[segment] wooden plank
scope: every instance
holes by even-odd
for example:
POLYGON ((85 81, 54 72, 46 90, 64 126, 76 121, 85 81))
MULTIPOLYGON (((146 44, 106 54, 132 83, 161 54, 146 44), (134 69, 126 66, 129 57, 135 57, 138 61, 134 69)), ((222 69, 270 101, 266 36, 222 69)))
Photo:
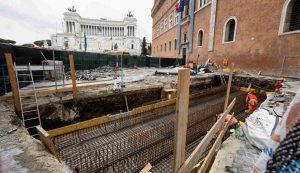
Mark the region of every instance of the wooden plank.
POLYGON ((224 111, 225 111, 228 105, 230 92, 231 88, 232 78, 234 66, 233 64, 230 70, 229 79, 227 87, 226 97, 225 98, 224 111))
POLYGON ((171 99, 166 101, 165 101, 157 103, 156 103, 149 105, 144 106, 136 108, 135 107, 132 111, 135 113, 133 114, 139 114, 144 112, 151 111, 151 110, 160 108, 173 105, 176 103, 176 99, 171 99))
MULTIPOLYGON (((46 66, 40 65, 31 65, 30 67, 31 71, 52 71, 54 70, 54 66, 50 66, 44 65, 46 66)), ((16 69, 18 71, 24 71, 24 69, 28 69, 28 66, 17 66, 16 69)))
POLYGON ((224 122, 225 118, 232 109, 235 104, 236 100, 236 98, 235 98, 228 107, 221 117, 214 125, 205 136, 201 142, 197 146, 190 156, 189 157, 183 164, 177 172, 180 173, 190 173, 195 165, 197 164, 205 150, 214 136, 214 135, 219 129, 224 122))
POLYGON ((79 130, 95 126, 101 124, 103 124, 109 122, 109 117, 107 116, 101 116, 103 117, 96 118, 86 121, 77 123, 72 125, 66 126, 52 130, 48 131, 50 137, 53 137, 69 133, 79 130))
POLYGON ((74 58, 73 54, 70 54, 69 56, 69 60, 71 71, 72 85, 73 97, 76 101, 77 100, 79 99, 76 85, 76 73, 75 69, 74 58))
POLYGON ((173 172, 177 172, 185 160, 186 146, 186 137, 187 129, 188 115, 189 97, 190 75, 190 69, 183 69, 178 71, 177 93, 176 105, 175 122, 174 127, 175 133, 174 131, 175 136, 174 141, 174 159, 173 172))
POLYGON ((230 125, 232 120, 233 120, 234 114, 233 114, 230 120, 227 123, 226 122, 224 127, 218 136, 212 147, 209 152, 204 161, 198 172, 199 173, 203 173, 207 172, 212 163, 211 164, 213 157, 214 157, 216 152, 218 151, 220 146, 222 142, 222 140, 226 132, 230 125))
MULTIPOLYGON (((72 92, 72 85, 66 85, 63 87, 59 87, 58 86, 57 91, 55 87, 50 87, 46 89, 37 89, 36 92, 37 96, 50 96, 48 95, 59 93, 72 92)), ((83 89, 97 89, 102 88, 107 86, 108 85, 102 82, 96 82, 94 83, 88 83, 78 84, 76 85, 78 90, 83 89)), ((0 97, 0 101, 6 100, 10 100, 14 97, 10 96, 5 95, 7 96, 2 96, 0 97)), ((31 96, 35 93, 31 92, 23 92, 22 91, 21 96, 31 96)))
MULTIPOLYGON (((47 96, 52 94, 59 93, 69 92, 73 91, 73 85, 66 85, 63 87, 57 87, 57 91, 55 87, 50 87, 46 89, 42 89, 36 90, 37 96, 47 96)), ((88 83, 76 84, 77 91, 81 89, 95 89, 102 88, 108 85, 102 82, 96 82, 94 83, 88 83)), ((34 94, 31 92, 25 92, 27 93, 23 93, 22 96, 26 96, 34 94)))
POLYGON ((249 89, 249 88, 234 86, 231 88, 238 90, 246 92, 250 92, 250 91, 255 93, 266 94, 273 94, 274 92, 273 91, 259 90, 252 88, 249 89))
POLYGON ((19 93, 17 81, 16 76, 14 69, 13 59, 12 58, 12 54, 10 53, 5 53, 5 57, 7 66, 8 74, 11 86, 13 99, 14 99, 15 108, 17 112, 19 112, 21 111, 21 107, 19 93))
POLYGON ((153 166, 149 163, 138 173, 149 173, 152 167, 153 166))
POLYGON ((50 136, 41 126, 37 126, 36 128, 38 132, 39 136, 40 139, 46 148, 61 162, 60 156, 58 151, 56 147, 53 142, 52 138, 50 136))

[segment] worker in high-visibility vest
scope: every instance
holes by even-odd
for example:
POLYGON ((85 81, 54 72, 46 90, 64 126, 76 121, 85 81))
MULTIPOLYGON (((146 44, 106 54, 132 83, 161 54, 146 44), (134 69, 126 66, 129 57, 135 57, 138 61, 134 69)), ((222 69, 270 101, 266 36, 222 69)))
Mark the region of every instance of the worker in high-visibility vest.
POLYGON ((281 77, 276 83, 275 86, 275 92, 279 92, 282 86, 283 86, 284 78, 281 77))
POLYGON ((248 106, 248 110, 245 112, 253 112, 256 107, 257 107, 258 103, 258 98, 256 97, 257 96, 252 93, 254 92, 249 92, 246 98, 246 102, 248 106))

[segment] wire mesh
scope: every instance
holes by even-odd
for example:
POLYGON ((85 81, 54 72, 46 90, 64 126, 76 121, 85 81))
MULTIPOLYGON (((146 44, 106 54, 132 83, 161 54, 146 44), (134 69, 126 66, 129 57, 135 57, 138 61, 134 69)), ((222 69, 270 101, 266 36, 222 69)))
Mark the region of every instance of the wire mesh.
MULTIPOLYGON (((82 172, 136 172, 143 168, 147 163, 158 163, 173 154, 174 119, 175 107, 170 105, 170 107, 158 109, 141 114, 133 115, 130 112, 117 115, 121 117, 108 123, 81 130, 67 134, 55 137, 54 142, 60 153, 62 159, 72 170, 82 172)), ((216 114, 221 113, 224 105, 224 92, 220 92, 197 100, 192 100, 190 103, 187 136, 187 143, 188 145, 202 136, 210 129, 216 120, 216 114)), ((246 94, 242 92, 235 92, 231 94, 230 98, 237 97, 237 104, 233 111, 238 113, 245 109, 244 99, 246 94)), ((160 168, 156 168, 157 172, 170 172, 169 166, 163 166, 160 168)), ((169 159, 167 164, 172 164, 169 159)))

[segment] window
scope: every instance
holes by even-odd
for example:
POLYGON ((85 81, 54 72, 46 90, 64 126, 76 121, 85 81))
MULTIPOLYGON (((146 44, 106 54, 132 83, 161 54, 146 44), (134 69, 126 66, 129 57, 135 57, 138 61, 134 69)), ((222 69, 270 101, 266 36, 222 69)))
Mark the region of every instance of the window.
POLYGON ((177 25, 178 21, 178 12, 175 16, 174 24, 177 25))
POLYGON ((300 30, 300 1, 298 0, 286 0, 286 1, 283 8, 282 13, 279 33, 291 32, 300 30))
POLYGON ((165 29, 163 30, 167 31, 168 29, 168 19, 169 18, 165 19, 165 29))
POLYGON ((188 16, 189 14, 189 5, 190 4, 184 6, 184 17, 188 16))
POLYGON ((158 26, 157 29, 157 36, 161 35, 160 34, 160 26, 158 26))
POLYGON ((201 28, 198 33, 198 38, 197 43, 198 47, 202 47, 203 45, 203 31, 201 28))
POLYGON ((173 42, 169 41, 169 51, 173 50, 172 49, 172 43, 173 42))
POLYGON ((185 44, 188 40, 187 39, 187 33, 185 33, 183 39, 184 39, 183 41, 185 44))
POLYGON ((175 39, 174 42, 174 50, 177 50, 177 39, 175 39))
POLYGON ((131 44, 131 49, 134 49, 134 44, 131 44))
POLYGON ((167 48, 167 44, 165 43, 164 51, 166 52, 167 48))
POLYGON ((236 33, 237 23, 237 19, 234 17, 230 17, 225 23, 224 27, 223 36, 223 42, 233 42, 235 41, 236 33))
POLYGON ((198 0, 198 9, 199 9, 205 5, 207 4, 207 0, 198 0))
POLYGON ((170 23, 170 29, 173 25, 173 11, 170 15, 169 19, 170 23))
POLYGON ((163 23, 161 23, 160 28, 160 33, 161 35, 164 31, 164 28, 163 23))
POLYGON ((159 52, 159 48, 158 45, 156 49, 157 51, 158 52, 159 52))
POLYGON ((292 11, 290 19, 291 19, 290 24, 289 32, 290 31, 300 30, 300 1, 298 0, 296 0, 298 1, 294 0, 294 5, 293 3, 292 11))
POLYGON ((161 44, 161 53, 163 49, 162 45, 161 44))

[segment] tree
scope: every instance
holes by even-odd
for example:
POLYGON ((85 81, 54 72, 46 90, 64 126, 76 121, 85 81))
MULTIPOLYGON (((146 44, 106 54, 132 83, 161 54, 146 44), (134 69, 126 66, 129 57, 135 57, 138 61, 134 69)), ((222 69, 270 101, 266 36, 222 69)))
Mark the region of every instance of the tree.
POLYGON ((34 44, 41 47, 42 46, 44 45, 44 41, 42 40, 37 40, 39 41, 34 41, 34 44))
POLYGON ((152 53, 152 44, 150 43, 148 47, 148 55, 151 55, 152 53))
MULTIPOLYGON (((38 40, 34 42, 34 44, 41 47, 44 46, 44 40, 38 40)), ((46 41, 49 47, 50 45, 51 47, 51 40, 46 40, 46 41)))
POLYGON ((145 56, 146 54, 147 56, 147 44, 146 39, 147 38, 143 37, 142 46, 142 52, 141 50, 142 53, 141 54, 145 56))
POLYGON ((7 39, 4 39, 0 38, 0 43, 11 44, 16 44, 16 41, 7 39))

